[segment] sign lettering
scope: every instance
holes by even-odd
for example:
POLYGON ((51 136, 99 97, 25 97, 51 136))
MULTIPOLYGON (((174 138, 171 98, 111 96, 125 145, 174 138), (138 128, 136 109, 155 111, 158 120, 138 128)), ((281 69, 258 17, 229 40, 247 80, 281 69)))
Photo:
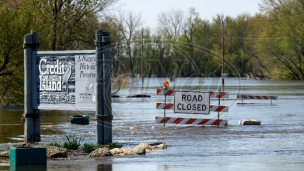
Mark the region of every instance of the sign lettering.
POLYGON ((96 68, 96 59, 95 51, 71 51, 67 52, 65 51, 49 52, 45 51, 36 53, 36 68, 34 76, 36 80, 35 96, 36 96, 34 105, 39 109, 56 109, 56 107, 75 110, 95 110, 96 106, 95 102, 96 100, 96 68))
POLYGON ((209 92, 193 92, 179 91, 181 92, 176 91, 175 93, 174 100, 174 112, 177 113, 182 113, 201 114, 209 114, 210 112, 209 105, 210 107, 210 97, 209 92))

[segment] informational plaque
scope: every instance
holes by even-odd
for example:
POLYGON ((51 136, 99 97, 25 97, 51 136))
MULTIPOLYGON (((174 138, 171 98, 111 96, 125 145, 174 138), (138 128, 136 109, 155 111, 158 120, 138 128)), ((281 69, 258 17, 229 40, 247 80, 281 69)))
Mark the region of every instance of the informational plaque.
POLYGON ((95 50, 86 50, 84 51, 38 51, 35 57, 35 67, 33 79, 38 84, 35 84, 34 96, 35 100, 34 105, 36 109, 72 110, 96 110, 95 100, 96 100, 95 94, 96 84, 96 59, 95 50))

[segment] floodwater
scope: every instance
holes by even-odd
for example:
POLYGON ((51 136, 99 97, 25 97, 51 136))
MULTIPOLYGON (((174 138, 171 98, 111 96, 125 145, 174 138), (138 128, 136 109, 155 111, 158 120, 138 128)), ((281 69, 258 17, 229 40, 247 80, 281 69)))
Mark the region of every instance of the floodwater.
MULTIPOLYGON (((156 102, 164 102, 164 96, 156 96, 156 88, 161 87, 166 78, 151 78, 144 80, 143 87, 140 80, 129 82, 129 86, 116 93, 122 97, 113 99, 112 106, 114 118, 113 123, 113 141, 121 143, 125 147, 134 146, 142 142, 152 143, 157 142, 165 142, 169 148, 142 155, 119 156, 94 158, 82 157, 72 157, 61 160, 48 160, 47 167, 37 168, 33 167, 25 168, 9 168, 9 161, 4 159, 0 160, 0 170, 72 170, 101 171, 105 170, 122 171, 145 170, 149 171, 178 170, 182 171, 187 170, 286 170, 304 170, 304 114, 303 110, 304 94, 304 81, 296 81, 249 80, 236 78, 225 78, 225 91, 229 92, 229 98, 220 101, 221 105, 229 106, 229 112, 223 112, 219 114, 221 119, 228 120, 228 127, 206 126, 190 126, 166 124, 155 124, 155 116, 164 116, 164 111, 156 108, 156 102), (271 105, 269 100, 245 100, 244 102, 257 103, 250 105, 237 105, 241 100, 236 98, 236 94, 267 95, 273 95, 278 96, 278 100, 273 100, 271 105), (262 125, 239 125, 239 120, 250 118, 260 120, 262 125), (145 93, 151 94, 152 98, 126 98, 132 94, 145 93)), ((85 139, 82 143, 96 143, 96 121, 94 117, 94 112, 77 112, 77 114, 88 114, 90 118, 90 124, 86 126, 70 124, 70 116, 75 114, 74 111, 41 111, 41 143, 64 142, 66 135, 77 135, 85 139)), ((23 142, 23 124, 21 120, 23 109, 1 109, 0 114, 0 149, 5 149, 13 142, 23 142)), ((177 78, 174 83, 170 83, 170 87, 179 90, 219 91, 222 87, 221 78, 177 78)), ((172 111, 166 110, 166 117, 184 117, 217 119, 218 113, 211 111, 209 115, 195 114, 176 114, 172 111)), ((211 99, 211 104, 218 105, 218 99, 211 99)), ((167 102, 173 102, 173 97, 167 97, 167 102)))

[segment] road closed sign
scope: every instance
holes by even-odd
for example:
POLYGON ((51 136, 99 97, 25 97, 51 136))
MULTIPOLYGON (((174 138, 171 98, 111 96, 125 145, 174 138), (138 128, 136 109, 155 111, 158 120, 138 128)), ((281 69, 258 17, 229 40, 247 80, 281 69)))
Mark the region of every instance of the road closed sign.
POLYGON ((209 114, 210 112, 210 93, 208 92, 196 92, 180 91, 176 91, 174 97, 174 113, 180 113, 199 114, 209 114))

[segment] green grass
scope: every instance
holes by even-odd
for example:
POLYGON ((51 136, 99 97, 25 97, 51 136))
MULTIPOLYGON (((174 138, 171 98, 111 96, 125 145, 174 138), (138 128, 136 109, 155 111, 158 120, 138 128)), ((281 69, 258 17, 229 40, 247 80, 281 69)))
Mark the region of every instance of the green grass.
POLYGON ((70 136, 66 136, 67 141, 65 143, 64 141, 63 147, 69 150, 78 150, 81 145, 81 141, 83 141, 83 138, 79 137, 75 135, 68 135, 70 136))
POLYGON ((93 151, 98 148, 98 146, 91 143, 85 143, 82 148, 82 149, 85 153, 89 153, 93 151))
POLYGON ((117 142, 111 142, 113 143, 109 143, 109 149, 117 148, 121 148, 123 146, 117 142))
MULTIPOLYGON (((55 146, 61 148, 65 148, 69 150, 77 150, 81 147, 81 143, 84 139, 75 135, 70 135, 66 136, 66 141, 62 144, 56 142, 48 144, 50 146, 55 146)), ((82 146, 81 150, 86 153, 90 153, 98 148, 106 147, 111 150, 111 149, 116 148, 120 148, 123 146, 117 142, 112 142, 107 145, 103 145, 99 146, 92 143, 86 143, 82 146)))
POLYGON ((47 144, 50 146, 55 146, 61 148, 63 147, 63 145, 56 142, 54 143, 47 144))

